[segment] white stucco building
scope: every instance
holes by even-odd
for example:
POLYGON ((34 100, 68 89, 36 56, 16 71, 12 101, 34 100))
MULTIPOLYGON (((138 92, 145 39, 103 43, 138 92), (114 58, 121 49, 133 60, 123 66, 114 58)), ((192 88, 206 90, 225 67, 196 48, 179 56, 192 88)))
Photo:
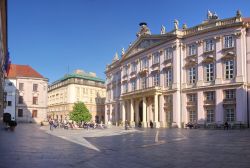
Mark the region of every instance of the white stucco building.
POLYGON ((5 89, 6 103, 4 113, 11 113, 11 119, 20 122, 34 122, 39 123, 47 119, 47 90, 48 80, 49 79, 45 78, 31 67, 27 65, 19 65, 11 64, 7 77, 5 80, 5 89))
POLYGON ((108 64, 105 72, 107 77, 107 93, 105 117, 106 121, 110 120, 114 124, 129 121, 131 125, 141 123, 143 127, 148 127, 150 121, 153 121, 155 127, 168 127, 175 126, 180 127, 189 122, 195 123, 201 126, 217 126, 222 124, 226 121, 233 125, 245 124, 245 126, 249 124, 249 109, 250 65, 250 18, 243 18, 239 10, 234 17, 223 19, 218 19, 218 16, 208 11, 207 19, 200 24, 190 28, 185 24, 180 29, 178 20, 174 21, 173 30, 167 33, 163 25, 160 34, 152 35, 146 23, 141 23, 137 38, 127 50, 122 50, 121 58, 116 54, 111 64, 108 64))

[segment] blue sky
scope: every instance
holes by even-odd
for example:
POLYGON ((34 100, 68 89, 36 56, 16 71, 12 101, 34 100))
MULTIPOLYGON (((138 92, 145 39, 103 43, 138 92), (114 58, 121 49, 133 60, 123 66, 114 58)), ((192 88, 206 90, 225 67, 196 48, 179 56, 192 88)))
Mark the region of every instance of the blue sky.
POLYGON ((127 48, 130 42, 136 41, 136 33, 139 29, 138 23, 143 22, 147 22, 152 34, 160 34, 161 24, 165 25, 167 31, 173 30, 173 23, 174 19, 178 19, 181 26, 184 22, 190 27, 200 23, 206 18, 206 14, 208 9, 217 13, 220 18, 226 18, 235 16, 236 10, 240 9, 242 13, 243 17, 250 17, 250 1, 244 0, 181 0, 175 1, 169 0, 21 0, 8 0, 8 44, 12 63, 19 64, 30 65, 44 76, 48 78, 50 83, 62 77, 67 73, 77 69, 82 69, 86 71, 96 72, 98 77, 105 79, 104 71, 107 64, 111 63, 115 52, 121 53, 122 48, 127 48))

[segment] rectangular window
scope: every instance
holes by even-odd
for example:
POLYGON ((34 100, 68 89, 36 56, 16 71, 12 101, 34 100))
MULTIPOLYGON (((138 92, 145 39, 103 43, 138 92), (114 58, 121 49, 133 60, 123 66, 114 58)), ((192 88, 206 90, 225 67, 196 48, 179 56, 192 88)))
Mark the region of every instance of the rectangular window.
POLYGON ((229 90, 225 90, 224 92, 225 94, 224 93, 225 99, 235 99, 235 90, 233 89, 229 90))
POLYGON ((234 39, 232 35, 226 35, 228 36, 224 36, 224 48, 229 48, 234 47, 234 39))
POLYGON ((197 53, 197 46, 194 44, 192 44, 188 46, 188 55, 190 56, 198 54, 197 53))
POLYGON ((36 105, 38 104, 38 97, 33 97, 33 104, 36 105))
POLYGON ((124 76, 128 75, 128 66, 125 66, 124 69, 124 76))
POLYGON ((136 80, 132 80, 131 83, 131 87, 132 91, 135 91, 136 89, 136 80))
POLYGON ((131 71, 132 72, 136 72, 137 71, 137 67, 135 61, 133 64, 132 62, 131 71))
POLYGON ((205 68, 206 76, 206 80, 207 82, 215 80, 214 79, 214 64, 212 63, 210 63, 206 65, 205 68))
POLYGON ((160 84, 160 77, 159 73, 155 73, 153 77, 153 85, 155 86, 159 86, 160 84))
POLYGON ((215 92, 213 91, 208 91, 210 92, 205 92, 205 99, 208 101, 213 101, 215 97, 215 92))
POLYGON ((127 93, 128 91, 128 83, 124 83, 123 87, 124 93, 127 93))
POLYGON ((23 104, 23 96, 19 96, 18 101, 19 104, 23 104))
POLYGON ((215 48, 214 40, 212 39, 208 39, 210 40, 206 40, 205 43, 205 49, 204 47, 205 52, 213 51, 215 48))
POLYGON ((166 71, 165 78, 165 86, 168 87, 172 84, 172 71, 173 70, 169 69, 166 71))
POLYGON ((230 122, 234 122, 235 120, 235 109, 232 107, 226 107, 225 110, 225 117, 226 121, 230 122))
POLYGON ((160 62, 160 57, 158 52, 154 53, 153 54, 153 64, 156 64, 160 62))
POLYGON ((36 92, 38 91, 38 84, 33 84, 33 91, 36 92))
POLYGON ((18 117, 23 117, 23 109, 18 109, 18 117))
POLYGON ((212 109, 208 109, 206 110, 207 114, 207 123, 211 123, 215 121, 215 117, 214 110, 212 109))
POLYGON ((19 83, 19 90, 22 91, 24 90, 24 83, 19 83))
POLYGON ((233 79, 234 77, 234 61, 233 60, 229 60, 225 62, 225 78, 228 79, 233 79))
POLYGON ((142 77, 141 80, 141 89, 143 89, 147 88, 147 78, 146 77, 142 77))
POLYGON ((190 69, 189 67, 189 82, 188 80, 189 84, 193 84, 196 83, 196 68, 195 67, 191 67, 190 69))
POLYGON ((187 95, 188 101, 189 102, 196 102, 196 94, 189 94, 187 95))
POLYGON ((148 61, 147 57, 144 57, 141 61, 141 67, 142 71, 143 69, 147 69, 148 67, 148 61))
POLYGON ((197 121, 197 112, 194 110, 189 110, 189 122, 194 123, 198 122, 197 121))
POLYGON ((12 101, 8 101, 7 104, 8 106, 12 106, 12 101))
POLYGON ((37 118, 37 110, 32 110, 32 118, 37 118))
POLYGON ((173 53, 172 48, 166 48, 164 51, 164 60, 167 60, 172 59, 173 55, 173 53))

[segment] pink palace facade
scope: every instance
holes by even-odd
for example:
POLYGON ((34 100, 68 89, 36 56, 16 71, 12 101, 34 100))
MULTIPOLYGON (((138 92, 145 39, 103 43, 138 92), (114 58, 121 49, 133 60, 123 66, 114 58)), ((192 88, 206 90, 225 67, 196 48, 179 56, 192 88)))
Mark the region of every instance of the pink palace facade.
POLYGON ((189 29, 185 23, 180 29, 177 19, 174 22, 174 29, 168 33, 162 25, 161 33, 152 35, 146 23, 142 23, 135 42, 130 45, 127 50, 122 50, 121 58, 116 54, 111 64, 107 65, 105 73, 107 77, 107 96, 105 106, 105 122, 110 122, 117 125, 124 124, 127 120, 132 126, 136 126, 140 123, 144 127, 148 127, 151 120, 156 128, 163 127, 182 127, 189 122, 197 124, 201 126, 220 126, 227 120, 232 126, 240 125, 249 126, 249 118, 250 72, 250 18, 246 18, 242 17, 240 11, 237 11, 235 17, 224 19, 219 19, 217 15, 208 11, 207 19, 200 24, 189 29))

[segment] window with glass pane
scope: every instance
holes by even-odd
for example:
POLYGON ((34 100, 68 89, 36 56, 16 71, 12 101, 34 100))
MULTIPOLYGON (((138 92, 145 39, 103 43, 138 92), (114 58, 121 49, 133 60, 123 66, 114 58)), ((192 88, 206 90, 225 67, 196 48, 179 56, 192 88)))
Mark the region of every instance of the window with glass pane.
POLYGON ((142 77, 141 80, 141 89, 145 89, 147 86, 147 78, 146 77, 142 77))
POLYGON ((128 92, 128 83, 124 83, 123 88, 123 89, 125 93, 128 92))
POLYGON ((136 62, 132 63, 132 68, 131 66, 132 69, 131 70, 132 72, 136 72, 137 70, 136 63, 134 63, 136 62))
POLYGON ((19 104, 23 104, 23 96, 19 96, 18 101, 19 104))
POLYGON ((205 96, 206 100, 210 101, 214 100, 214 92, 212 91, 210 92, 205 92, 205 96))
POLYGON ((235 97, 235 90, 233 89, 229 90, 225 90, 225 99, 234 99, 235 97))
POLYGON ((234 47, 234 41, 233 36, 229 35, 227 36, 225 36, 224 39, 224 48, 229 48, 234 47))
POLYGON ((136 80, 132 80, 131 83, 131 87, 132 91, 135 91, 136 89, 136 80))
POLYGON ((23 117, 23 109, 18 109, 18 117, 23 117))
POLYGON ((141 68, 143 69, 148 68, 148 59, 146 57, 142 59, 141 62, 141 68))
POLYGON ((153 77, 153 85, 155 86, 159 86, 160 84, 160 82, 159 73, 155 73, 153 77))
POLYGON ((196 100, 196 94, 189 94, 187 95, 188 99, 188 102, 195 102, 196 100))
POLYGON ((158 52, 157 52, 153 54, 153 64, 156 64, 160 62, 160 57, 158 52))
POLYGON ((33 104, 36 105, 38 104, 38 97, 33 97, 33 104))
POLYGON ((173 53, 172 48, 168 48, 164 50, 164 60, 172 59, 173 53))
POLYGON ((189 110, 189 122, 194 123, 196 123, 197 119, 197 114, 195 110, 189 110))
POLYGON ((226 121, 230 122, 234 122, 235 120, 235 109, 232 107, 226 107, 225 110, 226 115, 225 113, 226 117, 226 121))
POLYGON ((173 70, 169 69, 166 71, 165 78, 165 86, 167 87, 171 85, 172 83, 172 71, 173 70))
POLYGON ((208 40, 206 40, 205 43, 205 51, 213 51, 215 49, 214 46, 214 40, 210 39, 208 40))
POLYGON ((19 83, 19 90, 22 91, 24 90, 24 83, 19 83))
POLYGON ((33 91, 37 91, 38 89, 38 84, 33 84, 33 91))
POLYGON ((207 112, 207 122, 210 123, 214 122, 215 121, 215 117, 214 110, 212 109, 208 109, 206 110, 207 112))
POLYGON ((213 81, 214 79, 214 65, 215 64, 211 63, 209 64, 208 64, 205 66, 206 70, 205 69, 206 75, 206 81, 213 81))
POLYGON ((194 84, 196 81, 196 68, 195 67, 191 67, 190 69, 189 67, 189 82, 190 84, 194 84))
POLYGON ((128 66, 125 66, 124 69, 124 76, 128 75, 128 66))
POLYGON ((228 79, 233 79, 234 77, 234 61, 233 60, 229 60, 225 62, 225 78, 228 79))
POLYGON ((197 46, 194 44, 192 44, 188 46, 188 50, 189 56, 194 55, 196 55, 197 51, 197 46))

